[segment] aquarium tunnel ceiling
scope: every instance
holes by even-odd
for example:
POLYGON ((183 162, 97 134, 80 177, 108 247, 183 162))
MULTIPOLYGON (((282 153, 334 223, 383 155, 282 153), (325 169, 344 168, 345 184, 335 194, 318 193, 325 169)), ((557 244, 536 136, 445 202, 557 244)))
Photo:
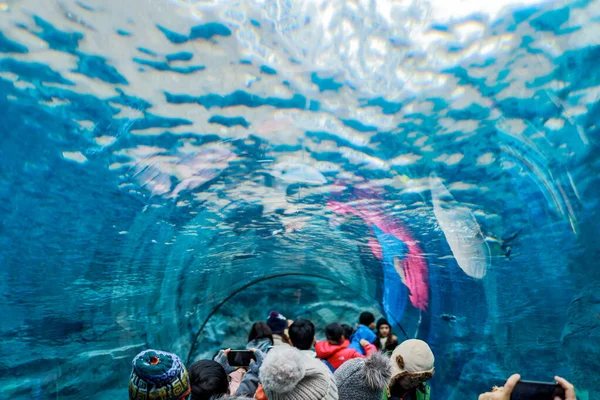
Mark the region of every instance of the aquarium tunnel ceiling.
POLYGON ((600 106, 600 1, 320 0, 0 0, 0 274, 0 393, 8 399, 124 399, 133 356, 148 347, 174 352, 187 364, 213 355, 222 347, 244 347, 250 325, 276 310, 290 319, 308 318, 315 322, 318 339, 329 322, 355 323, 365 309, 388 319, 399 338, 421 338, 430 344, 437 358, 432 386, 436 399, 472 399, 517 371, 530 380, 550 381, 558 374, 574 382, 582 399, 598 398, 600 362, 599 174, 600 106))

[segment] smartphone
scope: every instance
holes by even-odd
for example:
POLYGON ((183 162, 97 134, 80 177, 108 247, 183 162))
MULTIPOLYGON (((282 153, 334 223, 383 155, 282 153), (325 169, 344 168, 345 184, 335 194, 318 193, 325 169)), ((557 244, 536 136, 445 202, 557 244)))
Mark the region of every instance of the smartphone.
POLYGON ((528 381, 519 381, 513 391, 510 398, 512 400, 553 400, 557 397, 561 399, 565 399, 565 392, 562 387, 555 383, 548 383, 528 381))
POLYGON ((248 367, 253 359, 255 362, 255 356, 253 352, 245 350, 243 351, 237 351, 231 350, 228 355, 228 362, 230 366, 235 367, 248 367))

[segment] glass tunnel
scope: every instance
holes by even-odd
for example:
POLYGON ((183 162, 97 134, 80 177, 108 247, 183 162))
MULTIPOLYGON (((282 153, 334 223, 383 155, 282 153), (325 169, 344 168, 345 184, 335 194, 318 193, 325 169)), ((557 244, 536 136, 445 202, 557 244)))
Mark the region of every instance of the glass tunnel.
POLYGON ((0 392, 5 399, 126 399, 132 358, 150 347, 175 353, 188 365, 225 347, 244 346, 250 325, 276 310, 290 319, 309 318, 315 323, 319 340, 329 322, 355 323, 363 310, 388 318, 400 339, 419 338, 429 343, 437 359, 431 398, 447 400, 473 399, 516 372, 528 380, 551 381, 555 375, 565 376, 576 386, 579 400, 600 399, 600 210, 600 156, 600 1, 503 0, 478 2, 453 0, 0 0, 0 392))

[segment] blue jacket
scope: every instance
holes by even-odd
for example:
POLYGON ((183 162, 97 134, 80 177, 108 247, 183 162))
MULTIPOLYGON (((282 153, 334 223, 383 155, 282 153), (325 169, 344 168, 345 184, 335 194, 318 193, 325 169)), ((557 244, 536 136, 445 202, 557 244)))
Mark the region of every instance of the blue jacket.
POLYGON ((369 343, 373 344, 376 340, 376 336, 374 332, 368 327, 363 325, 359 325, 355 333, 350 338, 351 343, 349 347, 355 349, 363 355, 367 355, 365 351, 360 344, 360 341, 363 339, 367 340, 369 343))

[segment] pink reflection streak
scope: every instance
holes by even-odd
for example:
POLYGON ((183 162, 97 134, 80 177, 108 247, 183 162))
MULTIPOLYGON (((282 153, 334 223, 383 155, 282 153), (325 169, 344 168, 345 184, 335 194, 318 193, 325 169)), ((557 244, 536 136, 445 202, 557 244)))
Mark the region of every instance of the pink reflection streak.
MULTIPOLYGON (((387 216, 372 206, 368 207, 363 205, 358 205, 354 207, 347 204, 331 200, 326 205, 335 213, 341 215, 351 214, 360 217, 368 224, 375 226, 385 233, 393 236, 405 243, 408 249, 408 253, 402 262, 402 266, 406 280, 406 285, 409 290, 409 299, 414 307, 423 311, 427 311, 429 299, 429 288, 428 269, 426 261, 424 257, 424 253, 408 229, 401 221, 387 216)), ((369 245, 374 256, 379 260, 383 260, 383 252, 381 244, 374 238, 369 239, 369 245)))

